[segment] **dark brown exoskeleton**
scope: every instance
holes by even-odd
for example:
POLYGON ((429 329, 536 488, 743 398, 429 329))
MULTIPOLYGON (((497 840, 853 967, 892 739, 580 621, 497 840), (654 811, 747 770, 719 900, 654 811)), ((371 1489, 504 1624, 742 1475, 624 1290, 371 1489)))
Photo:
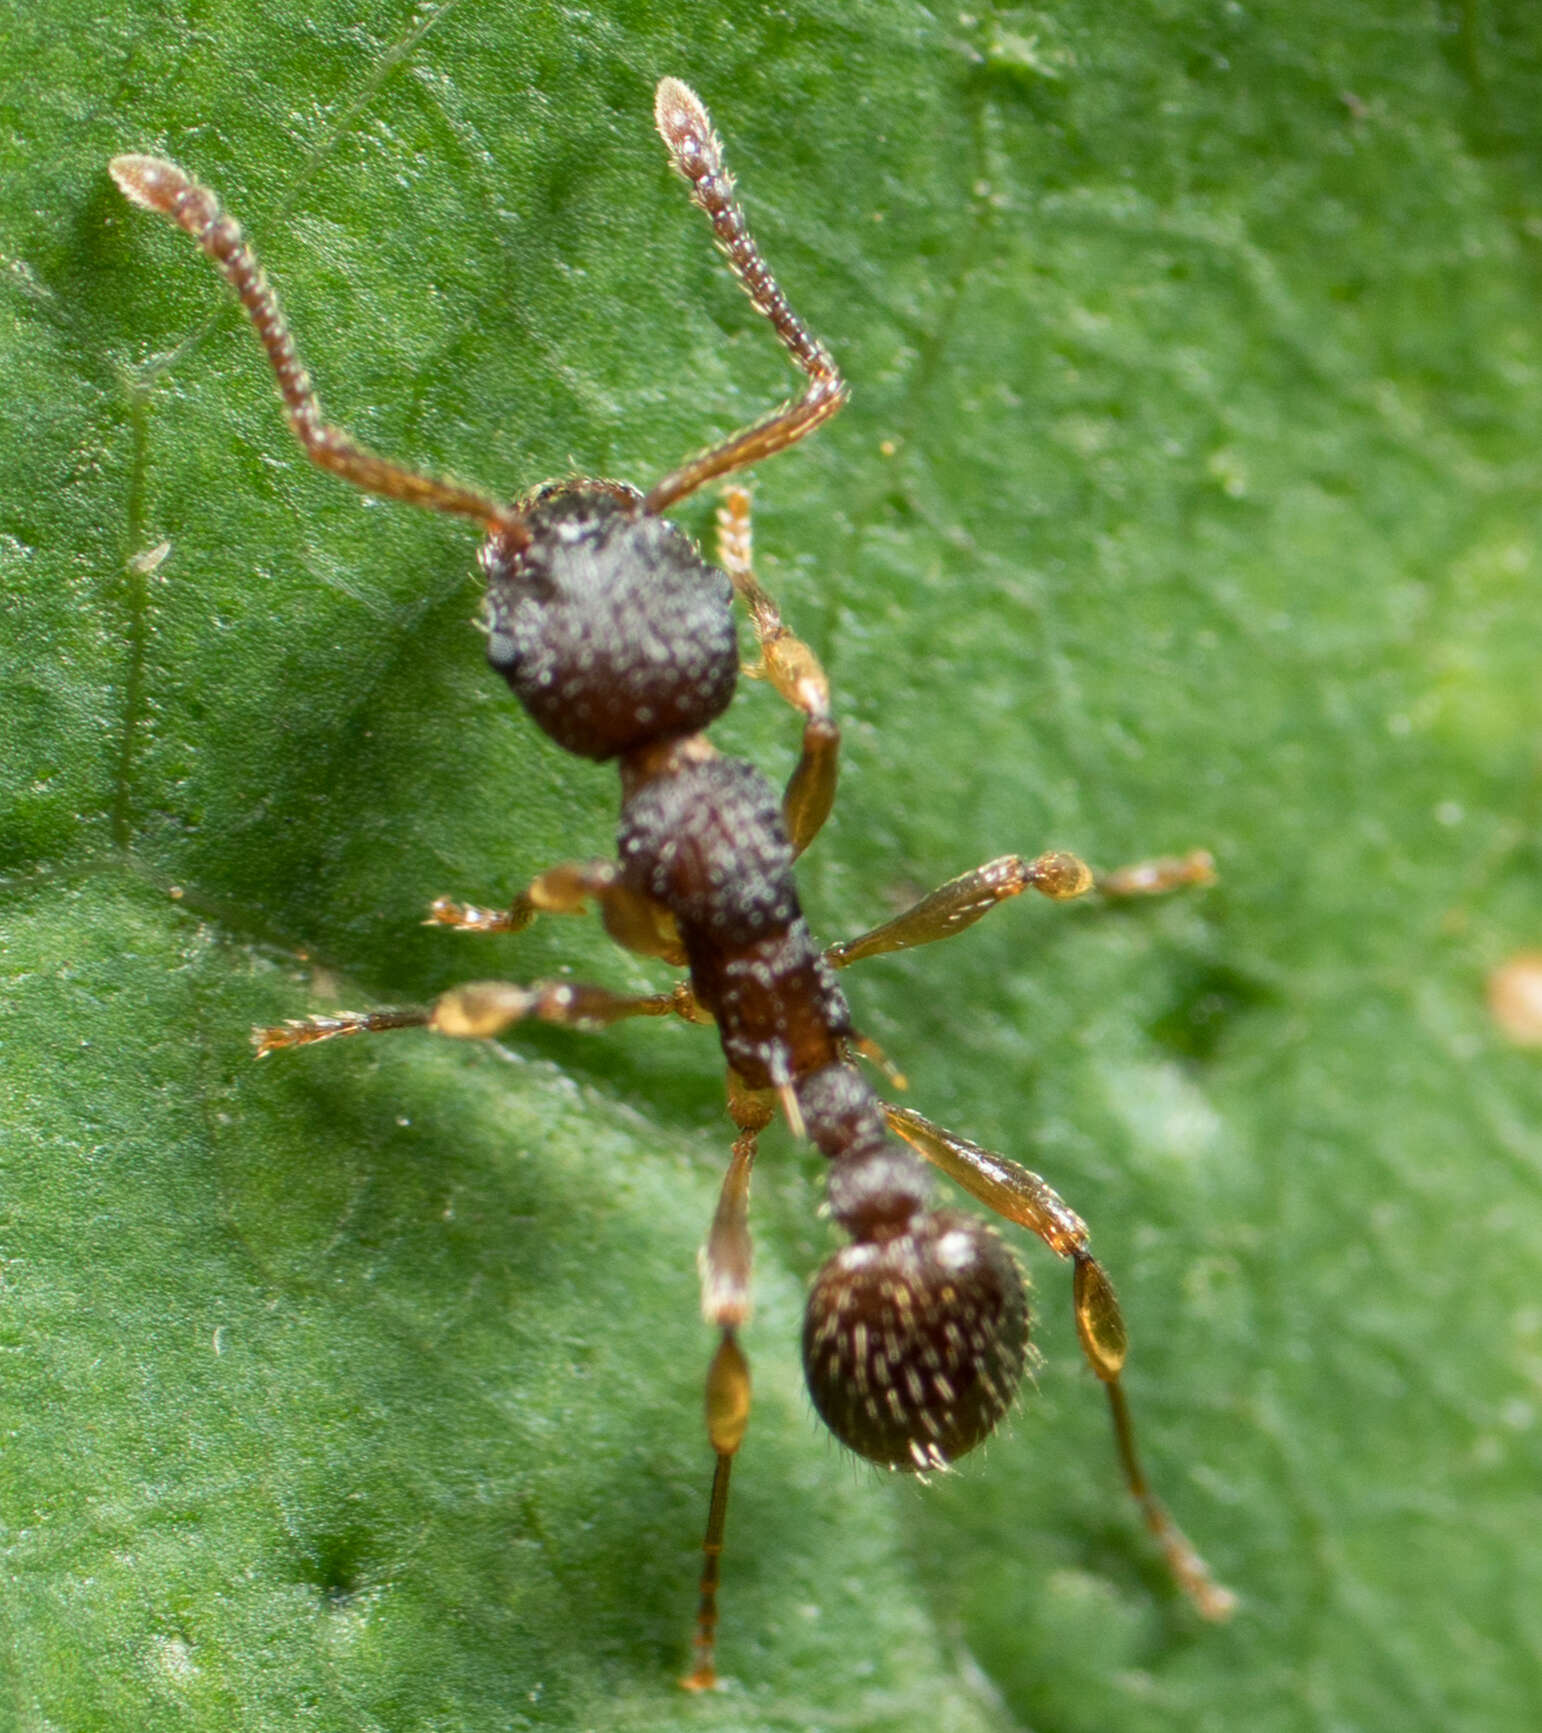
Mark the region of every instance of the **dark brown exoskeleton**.
POLYGON ((906 912, 852 942, 820 950, 801 913, 791 866, 831 811, 839 747, 825 676, 812 652, 789 632, 751 570, 748 495, 730 486, 719 513, 721 570, 661 514, 697 489, 793 445, 838 411, 848 392, 830 356, 793 313, 752 240, 703 104, 682 82, 666 77, 656 90, 656 124, 731 267, 808 381, 800 396, 641 492, 621 483, 583 479, 547 485, 511 505, 377 458, 325 421, 272 292, 239 228, 210 193, 164 159, 123 155, 110 168, 124 195, 183 226, 235 289, 267 351, 292 428, 313 461, 362 488, 482 524, 489 658, 545 733, 575 755, 618 762, 623 790, 617 862, 560 865, 537 876, 509 909, 491 911, 440 899, 430 919, 465 932, 518 931, 538 913, 577 912, 592 900, 619 943, 689 970, 674 991, 633 998, 570 983, 479 982, 448 992, 427 1009, 319 1016, 256 1032, 259 1054, 354 1033, 419 1026, 457 1037, 488 1037, 531 1017, 587 1030, 632 1016, 669 1015, 716 1024, 729 1068, 729 1109, 739 1132, 702 1259, 703 1311, 721 1335, 707 1380, 707 1427, 716 1458, 690 1688, 714 1684, 718 1581, 731 1465, 747 1427, 751 1384, 737 1332, 749 1313, 748 1188, 757 1139, 777 1108, 829 1158, 829 1210, 851 1240, 824 1265, 810 1291, 802 1347, 809 1389, 821 1417, 848 1447, 880 1465, 920 1472, 942 1469, 986 1438, 1012 1404, 1030 1350, 1025 1278, 999 1235, 972 1213, 931 1208, 927 1158, 998 1214, 1027 1228, 1074 1265, 1074 1307, 1082 1349, 1109 1396, 1123 1474, 1178 1583, 1207 1618, 1225 1617, 1233 1603, 1150 1491, 1138 1463, 1120 1380, 1126 1335, 1110 1282, 1089 1252, 1085 1225, 1038 1176, 903 1109, 883 1104, 851 1061, 857 1043, 835 971, 861 959, 948 937, 1027 888, 1060 900, 1093 890, 1126 897, 1209 880, 1207 855, 1144 863, 1098 880, 1074 855, 999 858, 946 884, 906 912), (781 800, 752 765, 719 757, 702 732, 731 702, 739 669, 733 595, 744 599, 760 643, 760 674, 805 716, 802 755, 781 800))

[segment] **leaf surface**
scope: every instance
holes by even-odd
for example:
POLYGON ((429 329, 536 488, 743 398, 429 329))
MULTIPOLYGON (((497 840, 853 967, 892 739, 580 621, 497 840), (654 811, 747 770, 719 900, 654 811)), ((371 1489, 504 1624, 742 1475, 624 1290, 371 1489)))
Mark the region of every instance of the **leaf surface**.
MULTIPOLYGON (((1542 28, 1524 5, 1075 5, 934 13, 908 4, 304 6, 149 8, 7 11, 14 79, 0 90, 0 598, 3 1137, 0 1470, 6 1721, 23 1728, 1257 1729, 1530 1727, 1541 1691, 1542 1072, 1486 1010, 1489 971, 1542 942, 1537 680, 1542 347, 1542 28), (755 1407, 730 1514, 721 1696, 680 1695, 709 1472, 693 1262, 727 1149, 716 1044, 684 1026, 522 1035, 501 1052, 405 1035, 250 1063, 247 1026, 324 1007, 422 1000, 468 975, 661 983, 581 921, 478 944, 419 925, 435 894, 496 903, 545 865, 609 850, 615 778, 539 741, 481 661, 472 537, 313 473, 287 437, 253 338, 185 237, 121 202, 104 164, 125 149, 168 154, 216 189, 259 246, 331 415, 376 449, 508 494, 573 471, 649 482, 789 389, 786 362, 723 270, 650 130, 651 86, 672 71, 708 100, 768 257, 855 387, 839 420, 755 477, 759 574, 832 672, 845 729, 842 800, 800 875, 815 930, 843 937, 990 855, 1061 845, 1105 866, 1204 844, 1222 872, 1214 890, 1122 908, 1011 906, 956 943, 874 963, 847 978, 858 1021, 907 1072, 920 1110, 1043 1171, 1089 1221, 1131 1325, 1130 1398, 1152 1479, 1243 1604, 1229 1628, 1205 1629, 1175 1597, 1118 1485, 1101 1397, 1077 1356, 1064 1271, 1031 1247, 1043 1371, 1003 1438, 927 1489, 855 1470, 815 1428, 795 1361, 803 1285, 831 1248, 816 1157, 769 1137, 756 1185, 755 1407)), ((795 757, 796 718, 750 686, 715 736, 780 779, 795 757)), ((710 499, 679 515, 708 539, 710 499)))

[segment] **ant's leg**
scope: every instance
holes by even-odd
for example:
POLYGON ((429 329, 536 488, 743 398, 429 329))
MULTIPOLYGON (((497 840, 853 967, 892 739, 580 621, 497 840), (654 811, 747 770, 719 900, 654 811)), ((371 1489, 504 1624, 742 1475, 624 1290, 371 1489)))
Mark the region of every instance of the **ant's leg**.
POLYGON ((565 982, 538 982, 527 987, 506 981, 471 982, 443 993, 431 1006, 315 1016, 252 1030, 258 1059, 276 1051, 346 1036, 406 1028, 420 1028, 457 1038, 476 1039, 496 1037, 518 1021, 534 1020, 593 1032, 627 1018, 676 1015, 689 1022, 710 1021, 684 981, 669 992, 640 996, 620 995, 598 986, 565 982))
POLYGON ((1223 1621, 1236 1609, 1236 1596, 1221 1584, 1152 1491, 1140 1463, 1120 1376, 1128 1348, 1125 1327, 1109 1278, 1088 1250, 1086 1225, 1040 1177, 1020 1165, 941 1128, 914 1111, 884 1104, 887 1125, 914 1149, 997 1214, 1030 1230, 1058 1255, 1074 1262, 1073 1294, 1077 1332, 1085 1357, 1108 1394, 1119 1457, 1127 1486, 1160 1548, 1175 1581, 1206 1620, 1223 1621))
POLYGON ((435 900, 426 923, 474 933, 517 933, 530 924, 537 914, 582 914, 590 898, 598 902, 607 933, 625 949, 683 966, 686 959, 672 915, 655 899, 623 882, 614 862, 596 861, 588 863, 563 863, 536 876, 508 909, 488 910, 443 897, 435 900))
POLYGON ((1207 849, 1195 849, 1182 856, 1166 856, 1131 864, 1096 877, 1094 888, 1101 895, 1112 900, 1122 900, 1163 894, 1181 888, 1210 886, 1217 881, 1214 858, 1207 849))
POLYGON ((682 81, 667 77, 656 87, 655 120, 674 166, 690 182, 692 200, 709 216, 718 243, 757 311, 770 320, 781 343, 810 382, 803 394, 721 444, 697 456, 658 482, 646 497, 644 510, 657 515, 709 482, 783 450, 805 437, 840 409, 849 394, 829 354, 794 313, 757 248, 733 194, 734 182, 724 163, 721 146, 702 101, 682 81))
POLYGON ((766 1092, 747 1090, 731 1071, 729 1078, 729 1110, 739 1131, 707 1241, 700 1258, 703 1316, 722 1333, 707 1376, 705 1405, 708 1436, 716 1458, 703 1551, 703 1566, 691 1672, 680 1684, 694 1692, 716 1685, 715 1642, 718 1619, 717 1601, 732 1462, 746 1431, 750 1405, 750 1375, 736 1332, 749 1315, 752 1248, 748 1225, 749 1184, 759 1132, 769 1124, 774 1113, 766 1092))
POLYGON ((361 449, 346 433, 324 421, 319 401, 298 355, 277 299, 235 220, 221 213, 217 197, 170 161, 141 154, 114 157, 108 167, 120 190, 131 202, 166 216, 189 233, 236 292, 269 358, 291 427, 312 462, 363 489, 433 510, 472 517, 490 531, 500 530, 517 538, 521 532, 517 517, 480 492, 413 472, 361 449))
POLYGON ((1000 902, 1032 889, 1055 901, 1082 896, 1094 887, 1094 874, 1078 856, 1052 851, 1027 862, 1017 856, 1001 857, 947 882, 897 916, 853 940, 835 944, 826 951, 826 960, 837 969, 864 959, 945 939, 975 923, 1000 902))
POLYGON ((836 794, 840 732, 830 714, 829 682, 814 652, 787 629, 773 600, 759 584, 753 573, 750 495, 740 486, 726 488, 717 515, 719 561, 748 610, 758 638, 760 662, 742 669, 747 677, 768 679, 781 697, 806 716, 801 753, 784 795, 782 813, 795 855, 802 853, 826 821, 836 794))
POLYGON ((1053 900, 1069 900, 1094 892, 1113 900, 1160 894, 1188 886, 1204 886, 1215 882, 1214 862, 1207 850, 1196 850, 1182 857, 1165 857, 1128 866, 1105 875, 1095 874, 1077 855, 1050 851, 1028 862, 1017 856, 1000 857, 941 885, 899 915, 855 939, 832 945, 825 954, 832 967, 842 968, 863 959, 915 947, 953 936, 983 917, 1000 902, 1032 889, 1053 900))

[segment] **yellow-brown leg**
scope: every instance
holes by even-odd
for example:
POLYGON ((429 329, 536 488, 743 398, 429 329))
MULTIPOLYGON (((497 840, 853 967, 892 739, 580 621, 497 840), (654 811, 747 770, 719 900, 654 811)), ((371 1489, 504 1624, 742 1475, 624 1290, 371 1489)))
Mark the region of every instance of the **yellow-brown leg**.
POLYGON ((599 986, 567 982, 537 982, 528 986, 502 981, 471 982, 445 992, 430 1007, 381 1009, 372 1012, 319 1015, 252 1030, 258 1059, 282 1050, 347 1036, 407 1028, 421 1028, 454 1038, 477 1039, 496 1037, 517 1022, 533 1020, 589 1031, 599 1030, 631 1017, 677 1016, 689 1022, 710 1021, 684 981, 669 992, 638 996, 619 995, 599 986))
POLYGON ((1220 1583, 1151 1489, 1140 1463, 1120 1374, 1128 1351, 1125 1325, 1109 1278, 1088 1250, 1086 1225, 1038 1175, 935 1124, 912 1110, 885 1104, 885 1119, 896 1134, 994 1212, 1036 1234, 1055 1254, 1073 1261, 1073 1302, 1078 1335, 1085 1357, 1108 1394, 1118 1454, 1126 1485, 1164 1556, 1172 1577, 1204 1618, 1218 1622, 1232 1616, 1237 1597, 1220 1583))
POLYGON ((749 492, 740 486, 726 487, 717 515, 719 561, 750 615, 759 644, 759 661, 743 669, 748 678, 767 679, 785 702, 803 713, 805 720, 801 754, 783 797, 783 817, 795 854, 801 854, 822 827, 833 805, 837 786, 840 733, 831 715, 829 682, 814 652, 785 626, 776 604, 754 576, 749 492))
POLYGON ((747 1429, 751 1395, 748 1363, 737 1340, 737 1330, 749 1316, 752 1248, 748 1225, 749 1186, 758 1135, 774 1117, 769 1093, 745 1090, 730 1073, 728 1107, 739 1131, 700 1264, 703 1316, 722 1333, 707 1376, 705 1410, 708 1435, 716 1460, 703 1547, 703 1562, 691 1672, 680 1682, 685 1689, 698 1692, 717 1685, 716 1640, 721 1565, 732 1464, 747 1429))
POLYGON ((624 883, 615 863, 601 860, 587 863, 565 862, 536 876, 507 909, 490 910, 442 897, 433 902, 426 925, 437 925, 468 933, 517 933, 529 925, 538 914, 579 914, 585 911, 590 900, 597 901, 606 930, 616 942, 634 953, 657 957, 681 967, 686 959, 672 915, 656 900, 624 883))
POLYGON ((1160 894, 1187 887, 1215 883, 1214 862, 1208 851, 1197 850, 1180 857, 1168 857, 1137 863, 1106 874, 1096 874, 1078 856, 1060 851, 1048 852, 1028 861, 1016 855, 998 858, 944 883, 899 915, 852 940, 830 946, 825 957, 832 966, 841 969, 857 961, 935 942, 965 930, 1001 903, 1032 889, 1054 901, 1071 900, 1093 892, 1115 901, 1160 894))
POLYGON ((999 903, 1031 889, 1053 900, 1065 900, 1086 894, 1094 886, 1094 874, 1076 855, 1052 851, 1027 862, 1018 856, 1001 857, 943 884, 901 914, 852 940, 830 946, 825 955, 833 967, 842 968, 863 959, 915 947, 953 936, 979 920, 999 903))
POLYGON ((1164 894, 1178 889, 1209 886, 1217 882, 1214 858, 1208 850, 1197 849, 1180 856, 1166 856, 1131 864, 1104 874, 1096 874, 1094 889, 1110 900, 1123 900, 1164 894))

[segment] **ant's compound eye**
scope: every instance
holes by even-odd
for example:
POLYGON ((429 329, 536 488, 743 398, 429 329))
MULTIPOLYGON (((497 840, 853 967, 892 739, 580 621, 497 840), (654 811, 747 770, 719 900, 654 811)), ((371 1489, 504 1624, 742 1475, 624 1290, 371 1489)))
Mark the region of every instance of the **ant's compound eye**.
POLYGON ((1029 1321, 1024 1275, 998 1235, 971 1215, 943 1212, 921 1216, 911 1230, 888 1239, 857 1242, 836 1253, 821 1270, 810 1293, 803 1336, 805 1374, 816 1409, 835 1435, 853 1451, 881 1465, 921 1472, 942 1467, 981 1443, 1010 1407, 1026 1363, 1029 1321))

